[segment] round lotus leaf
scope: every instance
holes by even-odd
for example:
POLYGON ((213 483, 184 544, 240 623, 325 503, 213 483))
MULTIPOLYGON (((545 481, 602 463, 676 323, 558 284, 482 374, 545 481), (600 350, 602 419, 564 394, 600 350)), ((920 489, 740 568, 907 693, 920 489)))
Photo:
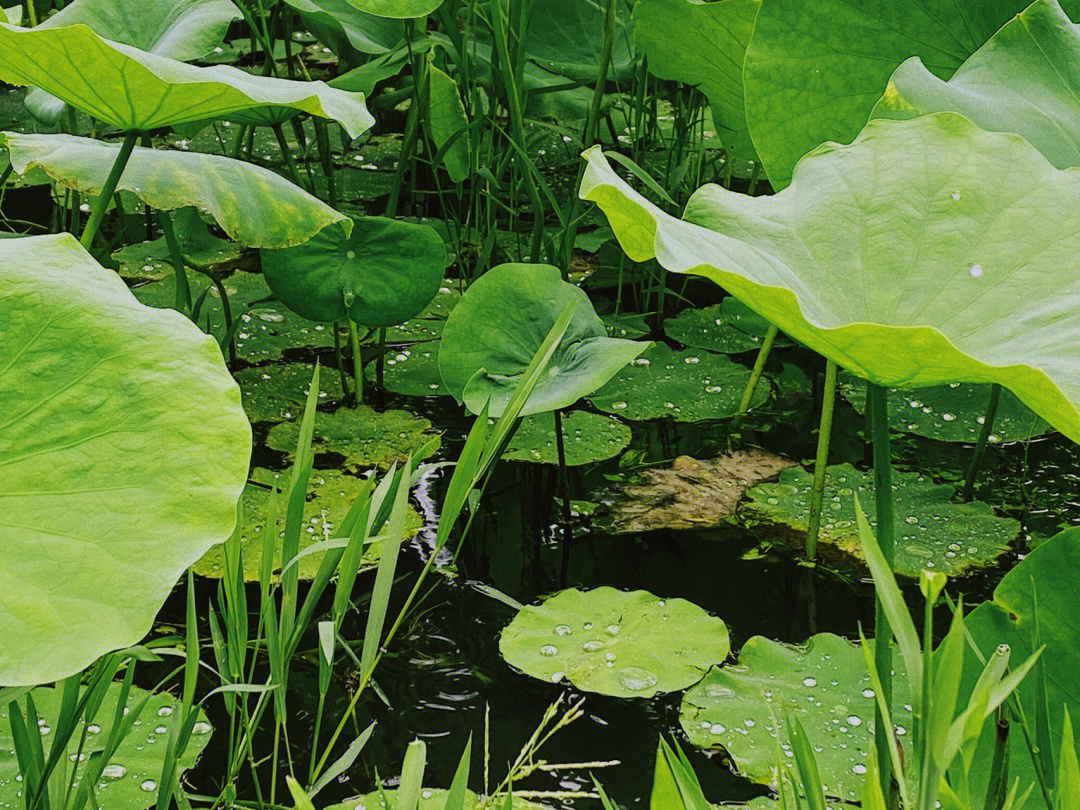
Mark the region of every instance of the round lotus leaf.
MULTIPOLYGON (((348 218, 276 173, 250 163, 203 153, 135 147, 116 188, 136 195, 153 209, 168 211, 192 206, 211 217, 232 239, 246 246, 283 248, 304 243, 334 223, 349 223, 348 218)), ((90 196, 98 196, 121 147, 117 144, 62 134, 38 134, 0 133, 0 147, 6 150, 16 173, 41 171, 60 184, 90 196)))
MULTIPOLYGON (((243 325, 234 336, 237 356, 251 363, 280 360, 288 349, 303 348, 327 348, 333 345, 333 326, 329 324, 314 324, 296 314, 272 299, 272 295, 261 275, 237 271, 222 282, 229 299, 233 318, 241 321, 243 325)), ((218 289, 207 280, 191 274, 190 279, 193 303, 209 288, 199 312, 199 323, 204 327, 209 317, 211 331, 216 337, 225 335, 224 312, 218 289)), ((150 307, 173 308, 175 301, 175 277, 171 276, 158 282, 133 288, 136 298, 150 307)))
POLYGON ((700 680, 710 666, 722 662, 730 650, 728 632, 724 622, 684 599, 662 599, 642 590, 628 592, 601 586, 592 590, 564 589, 538 605, 524 606, 500 635, 500 653, 509 664, 536 678, 555 683, 565 680, 581 690, 619 697, 651 697, 657 694, 681 690, 700 680))
POLYGON ((138 303, 116 273, 100 267, 71 235, 0 239, 0 357, 5 358, 0 388, 4 411, 0 433, 0 495, 7 517, 0 527, 4 563, 0 570, 0 592, 20 597, 0 602, 0 685, 30 685, 54 681, 81 670, 105 652, 137 643, 150 630, 153 618, 183 571, 212 545, 231 534, 250 456, 251 430, 241 408, 238 388, 226 369, 217 343, 178 313, 153 310, 138 303))
POLYGON ((1075 441, 1080 440, 1080 341, 1069 337, 1080 328, 1080 233, 1067 212, 1080 207, 1080 174, 1055 169, 1035 148, 1017 136, 981 130, 957 114, 940 113, 905 121, 872 120, 851 146, 826 144, 800 162, 793 184, 779 194, 755 199, 710 185, 694 193, 681 220, 668 216, 630 188, 593 149, 581 192, 606 210, 623 247, 636 262, 655 256, 668 271, 703 275, 712 279, 792 337, 861 377, 884 386, 923 387, 960 382, 1003 384, 1042 418, 1075 441))
MULTIPOLYGON (((691 349, 676 351, 663 344, 656 344, 648 349, 630 365, 622 369, 601 389, 588 399, 598 409, 632 420, 670 418, 681 423, 730 417, 735 415, 750 376, 750 369, 733 361, 721 354, 691 349)), ((750 406, 755 407, 768 399, 769 383, 760 380, 750 406)))
MULTIPOLYGON (((290 420, 298 417, 303 413, 313 374, 313 366, 302 363, 283 363, 246 368, 235 372, 234 376, 240 386, 243 406, 251 422, 277 422, 290 420)), ((323 368, 320 374, 319 403, 342 395, 337 372, 323 368)))
MULTIPOLYGON (((856 644, 827 632, 814 635, 804 646, 797 647, 756 636, 748 640, 741 649, 737 665, 714 668, 684 696, 680 712, 680 724, 692 743, 703 748, 724 748, 740 774, 759 784, 775 784, 779 750, 790 758, 793 754, 785 717, 792 716, 802 724, 814 753, 826 796, 856 801, 861 795, 874 743, 875 696, 862 649, 856 644)), ((894 652, 892 711, 896 734, 910 762, 910 733, 912 725, 909 689, 901 657, 894 652)))
MULTIPOLYGON (((325 810, 398 810, 398 789, 386 789, 381 791, 374 791, 356 799, 351 799, 339 804, 329 806, 325 810)), ((446 804, 449 794, 448 790, 423 788, 417 806, 418 810, 445 810, 446 804)), ((467 810, 483 810, 496 807, 503 810, 506 802, 505 796, 492 802, 486 802, 470 790, 466 790, 463 807, 467 810)), ((551 810, 547 805, 540 804, 515 796, 511 796, 511 810, 551 810)))
MULTIPOLYGON (((992 386, 984 384, 953 383, 948 385, 917 389, 890 389, 888 400, 890 430, 911 433, 942 441, 975 443, 982 429, 992 386)), ((1025 440, 1045 433, 1051 428, 1007 390, 1002 390, 989 441, 993 444, 1025 440)), ((866 383, 844 373, 840 379, 840 391, 860 415, 866 412, 866 383)))
MULTIPOLYGON (((363 486, 363 479, 334 470, 313 470, 310 479, 299 545, 300 552, 312 544, 335 538, 335 529, 350 509, 363 486)), ((260 577, 271 492, 269 487, 275 485, 283 489, 289 485, 289 474, 258 468, 252 470, 251 480, 245 489, 241 501, 241 541, 245 581, 258 581, 260 577)), ((225 545, 217 545, 208 551, 192 568, 196 574, 211 578, 223 578, 226 568, 225 545)), ((278 505, 278 538, 274 552, 273 569, 277 577, 283 564, 281 553, 285 533, 286 503, 283 496, 278 505)), ((325 553, 313 553, 302 558, 295 564, 301 579, 314 579, 325 553)), ((358 570, 364 570, 376 566, 380 558, 382 545, 381 541, 367 545, 358 570)), ((420 516, 410 507, 406 519, 407 536, 413 536, 423 525, 420 516)))
POLYGON ((562 280, 559 270, 548 265, 502 264, 490 270, 473 283, 450 314, 445 325, 439 363, 444 384, 472 413, 480 413, 489 402, 489 414, 496 418, 502 414, 518 382, 560 316, 569 306, 574 314, 567 329, 522 411, 522 416, 565 408, 600 388, 650 344, 608 337, 606 328, 583 290, 562 280))
MULTIPOLYGON (((384 363, 383 383, 386 390, 406 396, 426 396, 449 395, 449 391, 443 385, 438 365, 439 341, 427 341, 389 350, 384 363)), ((374 382, 378 376, 374 364, 369 364, 364 375, 370 382, 374 382)))
MULTIPOLYGON (((91 803, 104 808, 119 808, 123 810, 141 810, 156 804, 160 779, 170 736, 181 724, 181 703, 166 692, 150 693, 134 685, 129 692, 125 709, 133 711, 143 699, 147 701, 135 723, 104 768, 94 791, 91 803)), ((83 739, 82 756, 74 766, 74 788, 80 785, 89 757, 105 750, 122 688, 120 683, 111 683, 99 708, 88 725, 83 718, 76 724, 70 745, 73 758, 79 740, 83 739)), ((40 722, 41 743, 47 758, 55 737, 55 731, 61 708, 61 688, 41 687, 30 691, 40 722)), ((0 806, 13 809, 24 805, 23 788, 16 756, 0 756, 0 806)), ((177 777, 192 768, 209 741, 213 729, 202 712, 194 723, 188 745, 177 763, 177 777)), ((9 705, 6 700, 0 708, 0 750, 13 752, 15 747, 10 728, 9 705)), ((22 712, 26 709, 25 697, 18 700, 22 712)))
POLYGON ((433 228, 381 217, 355 219, 351 234, 342 228, 327 229, 304 244, 294 248, 262 252, 262 267, 268 284, 278 298, 295 312, 310 320, 331 321, 348 318, 368 328, 394 326, 420 313, 435 296, 441 286, 446 260, 446 250, 442 239, 433 228))
MULTIPOLYGON (((384 468, 405 462, 409 456, 426 447, 428 456, 439 447, 439 437, 429 432, 432 422, 402 410, 387 410, 379 413, 367 405, 354 408, 342 407, 331 413, 320 413, 315 420, 312 448, 317 453, 336 453, 345 457, 345 465, 352 470, 376 466, 384 468)), ((269 432, 266 443, 269 448, 293 455, 299 435, 299 424, 296 420, 275 425, 269 432)))
MULTIPOLYGON (((618 455, 629 445, 631 438, 631 429, 616 418, 583 411, 572 411, 563 415, 562 422, 567 466, 578 466, 608 459, 618 455)), ((508 460, 548 464, 558 464, 555 430, 554 413, 543 413, 525 417, 515 432, 502 456, 508 460)))
MULTIPOLYGON (((995 564, 1019 535, 1021 525, 1015 519, 997 517, 992 507, 982 502, 956 503, 951 499, 956 492, 952 486, 935 484, 929 477, 918 473, 894 472, 893 483, 896 540, 894 570, 899 575, 916 578, 924 568, 939 571, 951 577, 961 576, 995 564)), ((863 559, 855 522, 855 495, 868 515, 875 516, 873 474, 860 472, 847 463, 828 467, 819 540, 823 553, 835 553, 858 561, 863 559)), ((799 466, 782 472, 778 482, 761 484, 751 489, 739 514, 748 522, 769 524, 782 529, 801 548, 807 532, 813 475, 799 466)), ((871 517, 870 524, 876 527, 876 518, 871 517)))
POLYGON ((1080 144, 1075 137, 1080 130, 1080 27, 1074 25, 1055 0, 1038 0, 1015 16, 966 60, 946 83, 914 56, 899 66, 891 77, 885 93, 874 109, 871 117, 906 118, 941 111, 956 111, 986 130, 1018 133, 1035 146, 1059 169, 1080 165, 1080 144))
MULTIPOLYGON (((728 297, 721 303, 709 307, 685 309, 674 318, 665 320, 664 329, 667 336, 688 347, 729 354, 758 350, 769 327, 767 322, 734 297, 728 297)), ((778 334, 774 342, 774 346, 792 345, 784 336, 778 334)))
MULTIPOLYGON (((746 54, 743 71, 746 116, 750 133, 770 180, 776 189, 788 185, 797 161, 823 142, 850 142, 864 125, 894 69, 909 57, 918 56, 941 78, 947 78, 994 33, 1029 4, 1028 0, 977 0, 958 5, 952 0, 822 0, 809 4, 799 0, 763 0, 746 54)), ((1080 10, 1075 0, 1068 0, 1069 11, 1080 10)), ((1025 73, 1033 68, 1024 64, 1025 73)))

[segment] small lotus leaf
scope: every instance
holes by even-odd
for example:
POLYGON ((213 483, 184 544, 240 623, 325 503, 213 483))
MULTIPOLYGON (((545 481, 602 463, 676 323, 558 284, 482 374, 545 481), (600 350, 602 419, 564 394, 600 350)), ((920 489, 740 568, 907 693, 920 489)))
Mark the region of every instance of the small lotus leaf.
POLYGON ((522 416, 568 407, 599 388, 645 349, 649 344, 607 337, 606 326, 596 314, 585 292, 562 280, 559 270, 548 265, 504 264, 490 270, 474 282, 450 314, 444 329, 439 363, 444 384, 472 413, 480 413, 490 398, 489 414, 498 418, 507 405, 517 383, 559 317, 567 307, 573 307, 573 317, 549 364, 522 410, 522 416))
MULTIPOLYGON (((974 443, 981 432, 992 387, 984 384, 953 383, 948 385, 916 389, 890 389, 888 400, 890 429, 944 441, 974 443)), ((1050 427, 1007 390, 1002 390, 989 441, 994 444, 1024 440, 1046 433, 1050 427)), ((839 389, 860 415, 866 412, 866 383, 849 375, 841 374, 839 389)))
MULTIPOLYGON (((671 418, 679 422, 689 422, 730 417, 735 415, 750 376, 750 369, 731 360, 723 355, 691 349, 675 351, 663 344, 656 344, 648 349, 630 365, 622 369, 602 388, 588 398, 599 409, 632 420, 671 418)), ((769 385, 759 381, 751 406, 758 406, 768 397, 769 385)))
MULTIPOLYGON (((736 666, 716 667, 684 696, 679 721, 692 743, 703 748, 723 748, 731 757, 739 773, 760 784, 775 784, 779 750, 789 757, 793 754, 785 717, 794 717, 802 724, 814 753, 826 796, 856 801, 861 795, 874 740, 875 697, 863 652, 857 645, 829 632, 814 635, 804 646, 796 647, 755 635, 741 649, 736 666)), ((901 657, 895 653, 892 700, 895 731, 909 758, 911 754, 909 743, 912 724, 906 675, 901 657)))
MULTIPOLYGON (((439 371, 438 362, 440 341, 426 341, 391 350, 385 359, 383 383, 386 390, 405 396, 448 396, 449 392, 443 384, 439 371)), ((373 383, 377 378, 377 373, 373 363, 367 367, 365 377, 373 383)))
MULTIPOLYGON (((956 577, 994 564, 1019 534, 1020 524, 1014 519, 997 517, 989 505, 981 502, 953 503, 953 486, 936 484, 926 476, 918 473, 894 472, 895 528, 896 543, 894 569, 898 575, 917 578, 923 569, 932 569, 956 577)), ((834 552, 861 561, 862 555, 855 525, 855 495, 868 515, 874 515, 873 474, 858 471, 848 464, 829 466, 824 496, 824 511, 819 538, 824 553, 834 552)), ((802 544, 808 525, 812 483, 812 474, 800 467, 785 471, 778 482, 759 485, 750 490, 741 514, 747 520, 786 528, 792 540, 802 544)))
POLYGON ((303 245, 285 250, 263 251, 263 270, 268 284, 278 298, 295 312, 310 320, 331 321, 348 318, 366 327, 386 327, 401 323, 421 312, 435 296, 441 285, 446 262, 446 250, 442 239, 433 228, 382 217, 365 217, 355 220, 350 234, 345 228, 328 229, 303 245))
MULTIPOLYGON (((245 368, 234 373, 235 377, 240 386, 243 406, 251 422, 279 422, 293 419, 303 412, 313 373, 312 365, 301 363, 281 363, 245 368)), ((323 368, 320 374, 319 402, 324 403, 342 394, 337 372, 323 368)))
MULTIPOLYGON (((709 307, 685 309, 675 317, 664 321, 664 329, 667 336, 688 347, 729 354, 758 350, 769 327, 768 323, 736 298, 730 296, 721 303, 709 307)), ((790 341, 778 333, 773 346, 790 345, 790 341)))
POLYGON ((597 150, 591 150, 581 193, 605 209, 625 250, 636 262, 654 256, 670 271, 706 275, 797 340, 860 376, 884 386, 923 387, 958 382, 1001 383, 1046 421, 1077 442, 1080 438, 1080 343, 1067 336, 1080 328, 1080 285, 1072 283, 1080 271, 1080 233, 1067 213, 1080 205, 1080 174, 1054 169, 1036 149, 1017 136, 983 131, 956 114, 941 113, 904 121, 873 120, 851 146, 825 145, 801 161, 792 186, 775 196, 753 198, 708 185, 690 198, 684 220, 669 217, 631 189, 607 164, 597 150))
MULTIPOLYGON (((384 468, 405 462, 410 454, 416 454, 426 447, 428 456, 439 447, 439 437, 429 432, 432 425, 429 421, 402 410, 387 410, 379 413, 367 405, 354 408, 342 407, 331 413, 319 415, 315 423, 312 445, 316 453, 336 453, 345 457, 345 465, 351 470, 376 466, 384 468)), ((296 420, 275 425, 269 432, 266 444, 272 449, 291 454, 295 451, 299 428, 296 420)))
POLYGON ((684 599, 662 599, 642 590, 627 592, 604 586, 590 590, 566 589, 538 604, 523 607, 501 634, 499 648, 505 661, 531 676, 558 684, 565 679, 581 690, 619 697, 651 697, 657 694, 681 690, 700 680, 709 667, 724 660, 730 649, 726 624, 684 599))
MULTIPOLYGON (((208 215, 234 240, 246 246, 284 248, 306 242, 334 223, 352 224, 348 218, 276 173, 243 161, 209 154, 135 147, 116 188, 135 194, 151 208, 168 211, 193 206, 208 215)), ((121 146, 89 138, 57 134, 38 135, 0 132, 0 148, 6 149, 16 173, 40 170, 57 182, 87 195, 99 195, 121 146)))
POLYGON ((5 404, 0 433, 0 499, 5 505, 0 537, 5 559, 0 571, 0 593, 19 596, 0 601, 0 685, 30 685, 54 681, 79 671, 103 653, 137 643, 150 628, 155 614, 183 571, 212 545, 227 538, 236 523, 236 507, 247 473, 252 433, 241 407, 238 388, 226 370, 218 345, 179 313, 156 311, 140 304, 116 274, 99 266, 71 235, 0 239, 0 358, 0 400, 5 404))
MULTIPOLYGON (((630 428, 616 418, 583 411, 572 411, 563 415, 562 423, 567 466, 579 466, 608 459, 618 455, 629 445, 632 436, 630 428)), ((548 464, 558 464, 553 412, 530 415, 523 419, 501 458, 509 460, 548 464)))
MULTIPOLYGON (((158 796, 158 787, 170 735, 177 731, 182 720, 180 702, 166 692, 150 693, 133 685, 125 709, 134 710, 143 699, 148 699, 135 725, 124 738, 104 769, 91 801, 98 806, 135 810, 154 806, 158 796)), ((122 684, 111 683, 99 708, 88 725, 83 719, 76 724, 72 746, 82 740, 82 758, 76 766, 73 785, 77 788, 85 772, 85 764, 89 757, 104 750, 111 731, 122 684)), ((6 700, 0 708, 0 749, 6 753, 0 759, 0 805, 13 808, 24 805, 23 788, 16 757, 6 755, 16 747, 10 731, 9 706, 6 700)), ((42 725, 38 729, 45 755, 50 752, 61 710, 61 688, 39 687, 29 692, 42 725)), ((188 745, 177 764, 177 777, 192 768, 209 741, 213 729, 202 711, 195 720, 188 745)), ((25 712, 25 699, 19 699, 20 709, 25 712)))
POLYGON ((234 113, 271 106, 285 107, 339 122, 351 138, 359 136, 375 123, 364 103, 363 95, 337 90, 319 82, 302 82, 250 74, 224 64, 201 68, 105 39, 85 25, 24 29, 0 22, 0 79, 15 85, 36 85, 79 110, 122 131, 142 132, 161 127, 219 118, 234 113))

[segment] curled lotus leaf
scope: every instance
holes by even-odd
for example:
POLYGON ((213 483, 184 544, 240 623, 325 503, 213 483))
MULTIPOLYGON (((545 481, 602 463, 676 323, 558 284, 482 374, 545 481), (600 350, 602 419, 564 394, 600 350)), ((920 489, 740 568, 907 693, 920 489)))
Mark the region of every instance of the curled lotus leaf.
POLYGON ((1080 317, 1080 237, 1068 212, 1080 205, 1080 173, 1058 170, 1020 136, 984 131, 957 114, 941 113, 904 121, 873 120, 851 146, 825 144, 798 164, 792 185, 775 196, 754 198, 706 185, 692 196, 682 220, 665 214, 624 183, 595 148, 586 153, 589 162, 580 193, 604 209, 625 251, 638 262, 655 256, 668 271, 707 276, 789 335, 859 376, 883 386, 920 387, 962 382, 1002 384, 1030 409, 1076 442, 1080 438, 1080 317))

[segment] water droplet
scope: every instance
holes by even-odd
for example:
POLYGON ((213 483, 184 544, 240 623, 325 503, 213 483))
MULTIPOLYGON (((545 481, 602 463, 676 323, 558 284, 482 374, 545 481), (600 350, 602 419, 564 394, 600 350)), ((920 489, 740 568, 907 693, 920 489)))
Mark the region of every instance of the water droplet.
POLYGON ((140 784, 140 788, 144 791, 149 792, 156 790, 157 786, 156 781, 148 779, 144 781, 140 784))
POLYGON ((605 645, 603 641, 597 640, 590 640, 583 643, 582 647, 585 652, 595 652, 603 649, 605 645))
POLYGON ((562 671, 557 671, 551 675, 551 681, 554 683, 558 683, 562 681, 564 674, 562 671))
POLYGON ((951 195, 951 196, 953 200, 957 200, 961 199, 961 192, 959 191, 953 191, 951 195))
POLYGON ((700 362, 700 358, 696 356, 688 356, 684 358, 684 363, 691 365, 697 364, 700 362))
POLYGON ((647 670, 637 667, 624 667, 619 674, 619 679, 625 688, 632 691, 642 691, 650 688, 656 685, 657 681, 657 676, 653 673, 647 670))
POLYGON ((943 413, 942 416, 943 421, 950 422, 955 421, 956 417, 953 413, 943 413))
POLYGON ((558 649, 553 645, 545 645, 540 648, 539 653, 544 656, 550 657, 558 654, 558 649))
POLYGON ((866 774, 867 770, 866 766, 860 763, 856 764, 852 767, 852 772, 859 775, 866 774))
POLYGON ((816 679, 812 677, 808 677, 803 679, 803 685, 807 687, 816 687, 817 683, 816 679))
POLYGON ((619 410, 627 408, 628 403, 624 401, 617 401, 612 403, 612 408, 619 410))
POLYGON ((110 780, 117 780, 122 778, 126 775, 127 771, 125 766, 118 764, 110 764, 103 769, 101 774, 103 778, 110 780))
POLYGON ((981 264, 975 263, 971 263, 968 265, 971 276, 977 278, 983 276, 983 268, 981 264))
POLYGON ((613 624, 607 626, 606 631, 608 634, 613 636, 618 634, 620 631, 619 625, 613 624))
POLYGON ((851 715, 846 718, 846 722, 850 725, 856 727, 862 725, 862 719, 855 715, 851 715))
POLYGON ((199 721, 194 724, 192 728, 192 733, 198 735, 203 735, 208 733, 212 730, 212 726, 208 722, 199 721))
POLYGON ((709 732, 714 735, 720 735, 726 732, 726 728, 721 724, 717 723, 718 724, 712 724, 709 729, 709 732))
POLYGON ((862 696, 866 698, 874 698, 875 694, 874 690, 869 688, 865 688, 867 689, 862 690, 862 696))

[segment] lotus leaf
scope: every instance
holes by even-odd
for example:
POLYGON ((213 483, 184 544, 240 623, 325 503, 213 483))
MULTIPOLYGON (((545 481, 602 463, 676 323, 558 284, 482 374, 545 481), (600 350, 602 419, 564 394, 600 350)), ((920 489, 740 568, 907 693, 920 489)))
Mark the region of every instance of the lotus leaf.
MULTIPOLYGON (((899 390, 892 387, 889 392, 889 426, 894 431, 911 433, 943 441, 974 443, 981 432, 991 391, 988 385, 953 383, 948 385, 927 388, 899 390)), ((993 444, 1025 440, 1045 433, 1049 427, 1011 393, 1005 389, 1001 395, 989 440, 993 444)), ((850 375, 841 375, 839 389, 861 415, 866 407, 866 384, 850 375)))
POLYGON ((347 0, 352 5, 364 12, 380 17, 395 19, 409 19, 425 17, 434 12, 441 4, 443 0, 347 0))
POLYGON ((213 119, 234 113, 271 106, 285 107, 339 122, 351 138, 359 136, 374 123, 361 95, 331 88, 321 82, 300 82, 250 74, 224 64, 200 68, 102 38, 86 25, 25 29, 0 22, 0 80, 13 84, 37 86, 78 109, 122 131, 146 131, 160 127, 213 119))
POLYGON ((1080 174, 1053 168, 1035 148, 1017 136, 983 131, 956 114, 941 113, 906 121, 872 121, 851 146, 824 145, 800 163, 792 186, 775 196, 752 198, 707 185, 691 198, 683 221, 666 215, 627 186, 595 150, 591 150, 581 195, 601 204, 625 250, 636 262, 654 256, 670 271, 708 276, 795 339, 862 377, 884 386, 923 387, 958 382, 999 382, 1050 424, 1077 442, 1080 436, 1080 343, 1067 336, 1080 328, 1080 285, 1072 284, 1080 268, 1080 236, 1067 213, 1080 203, 1080 174))
MULTIPOLYGON (((337 453, 345 457, 344 465, 352 470, 376 466, 385 468, 395 463, 402 464, 412 453, 415 459, 422 448, 428 447, 428 456, 438 448, 439 438, 430 432, 431 425, 429 421, 402 410, 387 410, 379 413, 367 406, 359 406, 355 408, 343 407, 331 413, 321 414, 315 423, 312 445, 316 453, 337 453)), ((266 443, 272 449, 292 454, 297 444, 299 426, 296 420, 275 425, 269 432, 266 443)))
POLYGON ((638 46, 647 58, 649 72, 659 77, 697 86, 709 100, 713 121, 723 144, 740 157, 753 158, 755 154, 746 123, 743 94, 743 62, 761 0, 726 0, 704 3, 693 0, 641 0, 634 7, 634 34, 638 46))
MULTIPOLYGON (((798 159, 826 141, 848 142, 862 129, 895 68, 910 57, 918 56, 935 75, 946 79, 1005 23, 1027 5, 1027 0, 976 0, 960 4, 952 0, 796 0, 763 0, 746 54, 743 73, 748 128, 769 179, 777 189, 787 185, 798 159)), ((1080 9, 1076 0, 1069 0, 1067 7, 1071 14, 1080 9)))
MULTIPOLYGON (((314 470, 311 475, 299 545, 300 551, 315 543, 334 538, 335 528, 348 512, 363 486, 363 479, 334 470, 314 470)), ((270 486, 287 487, 289 480, 287 475, 260 468, 252 470, 251 481, 245 489, 241 501, 241 541, 245 581, 259 581, 270 498, 270 486)), ((211 578, 224 577, 226 561, 224 544, 210 549, 192 568, 196 574, 211 578)), ((296 564, 300 579, 315 578, 325 553, 312 553, 301 558, 296 564)), ((277 526, 279 539, 275 547, 273 564, 276 577, 283 563, 281 555, 285 526, 285 502, 283 497, 279 504, 277 526)), ((367 546, 360 562, 360 571, 377 566, 383 542, 378 541, 367 546)), ((418 515, 410 506, 406 518, 406 530, 409 536, 415 534, 423 523, 418 515)))
MULTIPOLYGON (((243 248, 239 244, 213 235, 194 208, 183 208, 173 215, 173 227, 184 260, 187 265, 220 272, 237 263, 243 255, 243 248)), ((132 244, 114 252, 111 257, 117 264, 120 275, 130 281, 158 281, 175 274, 166 238, 162 236, 151 241, 132 244)))
POLYGON ((355 220, 350 234, 346 228, 328 229, 303 245, 288 249, 263 252, 263 272, 272 291, 288 307, 305 318, 318 321, 332 321, 348 318, 369 328, 390 326, 401 323, 421 312, 439 291, 446 263, 446 250, 442 239, 433 228, 382 217, 366 217, 355 220))
MULTIPOLYGON (((380 791, 374 791, 362 797, 327 807, 326 810, 397 810, 397 805, 398 789, 387 789, 380 791)), ((423 788, 417 806, 417 810, 445 810, 449 792, 449 790, 423 788)), ((466 790, 463 808, 467 810, 484 810, 488 807, 497 807, 501 810, 506 810, 506 799, 499 799, 493 803, 485 802, 472 791, 466 790)), ((551 810, 548 806, 514 796, 510 800, 509 810, 551 810)))
MULTIPOLYGON (((873 742, 875 698, 863 652, 857 645, 827 632, 814 635, 804 646, 797 647, 756 636, 748 640, 741 649, 736 666, 716 667, 684 696, 679 719, 691 742, 702 748, 724 748, 731 757, 739 773, 760 784, 775 784, 779 748, 787 757, 793 755, 785 717, 798 718, 815 753, 823 787, 828 797, 856 800, 861 795, 873 742)), ((897 738, 910 758, 909 732, 912 727, 906 675, 901 657, 895 651, 892 702, 897 738)))
MULTIPOLYGON (((630 365, 621 370, 588 400, 599 409, 632 420, 671 418, 681 423, 730 417, 735 415, 750 376, 750 369, 731 360, 723 355, 691 349, 675 351, 663 344, 656 344, 647 350, 630 365)), ((751 406, 759 406, 768 396, 769 384, 758 383, 751 406)))
POLYGON ((445 322, 445 318, 433 318, 418 316, 395 326, 387 328, 387 341, 393 343, 415 343, 436 341, 440 339, 445 322))
MULTIPOLYGON (((567 466, 579 466, 608 459, 618 455, 629 445, 631 438, 631 429, 616 418, 583 411, 573 411, 563 415, 562 424, 565 446, 565 458, 567 466)), ((509 460, 548 464, 558 464, 558 459, 555 438, 554 415, 549 412, 525 417, 515 432, 502 458, 509 460)))
MULTIPOLYGON (((604 4, 595 0, 536 0, 530 12, 528 33, 525 39, 527 58, 545 71, 558 75, 563 83, 568 79, 590 85, 595 85, 603 44, 605 16, 604 4)), ((628 77, 634 61, 632 25, 627 5, 617 3, 615 36, 608 75, 609 80, 620 80, 628 77)))
MULTIPOLYGON (((168 211, 193 206, 208 215, 235 241, 251 247, 285 248, 306 242, 334 223, 349 227, 351 220, 272 171, 241 161, 209 154, 135 147, 116 188, 136 195, 153 209, 168 211)), ((40 170, 56 182, 85 194, 98 195, 120 150, 119 144, 61 134, 38 135, 0 132, 0 147, 6 150, 17 174, 40 170)))
MULTIPOLYGON (((665 335, 688 347, 724 353, 738 353, 758 350, 770 325, 735 297, 728 297, 720 304, 702 308, 686 308, 675 317, 664 321, 665 335)), ((774 346, 791 345, 783 335, 776 335, 774 346)))
POLYGON ((564 589, 540 604, 523 607, 500 635, 499 649, 506 662, 531 676, 556 683, 566 680, 581 690, 619 697, 651 697, 657 694, 681 690, 700 680, 709 667, 724 660, 730 649, 726 624, 684 599, 661 599, 643 590, 624 592, 607 586, 590 590, 564 589))
MULTIPOLYGON (((386 358, 384 367, 383 384, 386 390, 406 396, 438 396, 449 395, 449 391, 443 385, 438 366, 439 348, 440 343, 435 340, 392 349, 386 358)), ((370 364, 366 371, 366 377, 373 382, 376 378, 376 369, 370 364)))
POLYGON ((1056 0, 1038 0, 1016 16, 965 61, 946 83, 914 56, 899 66, 889 81, 885 94, 874 108, 872 117, 905 118, 941 111, 957 111, 984 129, 1020 134, 1042 152, 1057 168, 1080 166, 1080 29, 1070 21, 1056 0))
MULTIPOLYGON (((181 703, 166 692, 151 694, 138 687, 131 687, 126 707, 133 710, 143 699, 148 699, 138 719, 139 724, 131 729, 105 767, 94 792, 96 806, 138 810, 155 805, 169 736, 181 723, 181 703)), ((99 709, 88 726, 83 719, 76 725, 72 740, 83 739, 81 760, 75 767, 74 784, 76 788, 84 775, 87 757, 105 750, 120 696, 121 684, 115 682, 109 686, 99 709)), ((9 706, 6 700, 0 708, 0 749, 5 753, 0 758, 0 805, 13 808, 24 805, 23 788, 16 758, 7 754, 15 748, 10 729, 9 706)), ((55 738, 54 731, 60 714, 62 689, 41 686, 31 691, 36 711, 43 723, 40 727, 42 746, 47 756, 55 738)), ((202 713, 193 725, 189 744, 178 763, 178 775, 193 767, 209 740, 213 728, 202 713)), ((20 708, 25 712, 25 700, 20 698, 20 708)))
POLYGON ((246 478, 251 437, 236 385, 227 372, 218 345, 179 313, 155 311, 137 302, 117 274, 100 267, 69 234, 0 240, 0 357, 5 358, 0 387, 4 410, 0 442, 0 498, 4 503, 0 542, 4 550, 0 593, 19 597, 0 600, 0 685, 31 685, 57 680, 83 669, 102 653, 139 642, 182 572, 214 543, 226 539, 236 523, 236 504, 246 478))
MULTIPOLYGON (((313 373, 310 365, 302 363, 283 363, 245 368, 238 371, 234 375, 240 386, 243 406, 251 422, 278 422, 293 419, 303 412, 313 373)), ((323 403, 340 391, 337 373, 324 368, 320 375, 319 403, 323 403)))
POLYGON ((444 328, 439 364, 444 384, 472 413, 481 413, 490 397, 489 414, 495 418, 502 414, 521 376, 564 309, 573 307, 573 317, 548 366, 522 410, 522 416, 568 407, 601 387, 623 367, 646 349, 649 344, 608 337, 604 323, 596 314, 585 292, 562 280, 559 270, 548 265, 502 264, 490 270, 474 282, 450 314, 444 328))
POLYGON ((400 22, 368 13, 346 0, 286 0, 288 6, 298 12, 309 29, 341 57, 354 64, 358 61, 351 53, 373 55, 387 54, 402 38, 403 28, 400 22))
POLYGON ((446 149, 441 163, 454 183, 461 183, 469 176, 471 163, 469 134, 466 130, 469 124, 457 84, 454 79, 431 63, 428 68, 429 91, 428 96, 428 116, 427 121, 431 138, 437 150, 446 149))
MULTIPOLYGON (((895 472, 894 476, 895 526, 896 543, 894 569, 898 575, 917 578, 923 569, 934 569, 954 578, 994 564, 1020 533, 1020 525, 1016 520, 997 517, 989 505, 981 502, 953 503, 953 486, 936 484, 926 476, 918 473, 895 472)), ((823 553, 835 552, 853 559, 862 559, 855 523, 854 492, 869 515, 873 515, 874 490, 872 473, 863 473, 846 464, 829 466, 824 498, 825 507, 819 538, 823 553)), ((741 514, 748 521, 786 527, 792 539, 801 543, 806 533, 809 517, 812 474, 800 467, 784 471, 777 483, 761 484, 750 490, 741 514)))

